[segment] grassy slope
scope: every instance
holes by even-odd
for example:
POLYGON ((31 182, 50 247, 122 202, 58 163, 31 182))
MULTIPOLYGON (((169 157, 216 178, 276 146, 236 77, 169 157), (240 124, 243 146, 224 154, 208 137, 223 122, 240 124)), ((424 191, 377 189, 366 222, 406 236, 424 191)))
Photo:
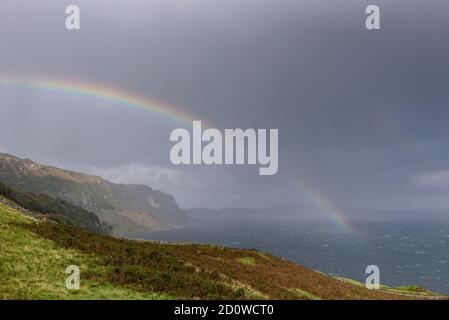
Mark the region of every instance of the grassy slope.
POLYGON ((65 268, 71 264, 77 265, 83 270, 91 270, 100 274, 104 272, 96 257, 73 249, 64 248, 52 241, 44 238, 23 227, 38 223, 10 208, 0 205, 0 299, 125 299, 129 298, 136 299, 163 299, 170 298, 170 296, 150 293, 142 293, 105 282, 99 283, 89 280, 83 281, 79 291, 69 291, 65 289, 65 268))
MULTIPOLYGON (((416 286, 402 286, 394 288, 383 285, 381 285, 379 290, 383 292, 415 296, 419 297, 420 296, 445 299, 446 297, 430 291, 425 288, 420 287, 416 286)), ((366 285, 353 279, 349 279, 339 276, 335 276, 334 278, 341 281, 363 287, 366 285)))
POLYGON ((368 290, 360 286, 334 279, 292 263, 252 250, 228 249, 222 247, 202 245, 161 244, 120 239, 92 234, 83 230, 54 223, 45 223, 34 220, 10 208, 0 204, 0 299, 167 299, 171 298, 240 299, 268 298, 275 299, 402 299, 407 297, 393 293, 368 290), (72 264, 79 266, 81 270, 81 288, 78 292, 65 290, 65 268, 72 264))

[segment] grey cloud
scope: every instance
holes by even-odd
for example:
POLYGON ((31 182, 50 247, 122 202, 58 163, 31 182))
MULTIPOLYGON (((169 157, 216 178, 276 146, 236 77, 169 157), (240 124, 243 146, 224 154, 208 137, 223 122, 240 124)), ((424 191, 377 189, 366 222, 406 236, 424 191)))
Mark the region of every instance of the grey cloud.
POLYGON ((371 1, 348 0, 344 1, 240 0, 218 1, 195 0, 177 1, 118 1, 78 0, 82 13, 81 31, 72 33, 64 29, 64 8, 70 1, 19 1, 3 0, 0 7, 0 73, 47 75, 107 85, 163 100, 198 118, 225 128, 280 128, 280 168, 277 176, 265 179, 259 177, 254 167, 174 168, 169 162, 169 132, 180 125, 154 116, 107 105, 103 102, 20 89, 12 90, 0 88, 0 149, 47 163, 73 168, 96 168, 98 172, 125 182, 141 182, 158 185, 173 193, 185 206, 223 206, 236 204, 256 207, 286 201, 301 200, 301 193, 293 187, 297 181, 305 181, 342 206, 395 206, 399 205, 422 206, 441 201, 430 195, 417 197, 418 190, 410 185, 410 178, 426 172, 435 172, 449 167, 448 126, 449 43, 447 39, 449 3, 443 0, 415 1, 376 1, 382 11, 382 31, 370 32, 364 29, 364 9, 371 1))

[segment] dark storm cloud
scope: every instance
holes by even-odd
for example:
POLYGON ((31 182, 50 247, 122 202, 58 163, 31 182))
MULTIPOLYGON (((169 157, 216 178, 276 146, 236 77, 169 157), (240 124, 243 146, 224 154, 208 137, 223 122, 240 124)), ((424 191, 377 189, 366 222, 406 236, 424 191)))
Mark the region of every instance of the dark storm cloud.
POLYGON ((445 172, 449 169, 448 126, 449 41, 446 34, 449 26, 447 1, 295 1, 291 0, 225 1, 39 1, 3 1, 0 5, 0 68, 2 73, 47 75, 109 85, 166 101, 203 120, 207 120, 223 128, 280 128, 280 169, 276 177, 259 177, 255 167, 233 168, 175 168, 168 163, 169 131, 180 125, 161 121, 153 116, 104 106, 102 102, 28 91, 1 89, 0 148, 4 151, 67 167, 101 173, 118 181, 148 183, 172 192, 187 206, 260 206, 301 199, 301 189, 296 187, 298 181, 311 186, 340 206, 382 207, 448 205, 442 197, 438 202, 433 195, 437 186, 444 188, 445 172), (64 29, 64 6, 74 3, 81 7, 81 31, 71 32, 64 29), (381 9, 381 31, 368 31, 364 28, 365 6, 377 3, 381 9))

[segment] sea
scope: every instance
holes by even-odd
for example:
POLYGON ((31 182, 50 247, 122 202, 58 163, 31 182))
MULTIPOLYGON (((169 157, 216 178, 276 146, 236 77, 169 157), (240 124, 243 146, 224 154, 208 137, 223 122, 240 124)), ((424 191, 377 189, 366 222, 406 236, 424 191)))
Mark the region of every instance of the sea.
POLYGON ((336 275, 357 280, 364 283, 368 275, 365 271, 368 265, 377 265, 380 270, 380 280, 382 284, 393 287, 412 285, 424 287, 434 292, 449 295, 449 220, 422 220, 416 219, 400 221, 353 222, 353 231, 348 232, 330 223, 319 222, 307 223, 294 219, 264 219, 256 216, 239 219, 237 214, 231 217, 207 215, 199 215, 194 217, 189 225, 171 230, 127 234, 126 236, 140 239, 218 244, 229 247, 257 249, 330 275, 336 275))

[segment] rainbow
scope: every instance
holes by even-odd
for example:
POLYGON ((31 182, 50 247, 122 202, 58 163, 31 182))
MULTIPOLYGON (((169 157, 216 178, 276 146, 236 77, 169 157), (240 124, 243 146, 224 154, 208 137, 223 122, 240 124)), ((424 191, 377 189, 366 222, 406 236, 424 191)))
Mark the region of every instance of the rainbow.
POLYGON ((132 93, 126 92, 110 86, 104 86, 90 83, 73 81, 59 78, 55 79, 43 77, 26 77, 0 76, 0 87, 24 88, 55 93, 96 99, 108 103, 115 105, 119 105, 129 109, 141 110, 191 126, 193 120, 200 120, 166 103, 153 99, 149 99, 132 93))
MULTIPOLYGON (((79 82, 62 79, 53 79, 45 77, 30 77, 0 76, 0 87, 13 88, 24 88, 55 93, 96 99, 105 102, 115 105, 119 105, 129 109, 140 110, 191 126, 192 122, 199 119, 163 102, 154 99, 150 99, 109 86, 103 86, 91 83, 79 82)), ((354 230, 351 224, 342 212, 334 207, 323 195, 303 183, 299 182, 300 192, 318 209, 323 212, 341 228, 345 233, 353 233, 354 230)))
POLYGON ((343 212, 338 209, 327 199, 323 195, 302 182, 299 181, 298 184, 300 189, 300 193, 314 206, 328 217, 345 233, 351 234, 356 232, 353 226, 347 218, 343 212))

